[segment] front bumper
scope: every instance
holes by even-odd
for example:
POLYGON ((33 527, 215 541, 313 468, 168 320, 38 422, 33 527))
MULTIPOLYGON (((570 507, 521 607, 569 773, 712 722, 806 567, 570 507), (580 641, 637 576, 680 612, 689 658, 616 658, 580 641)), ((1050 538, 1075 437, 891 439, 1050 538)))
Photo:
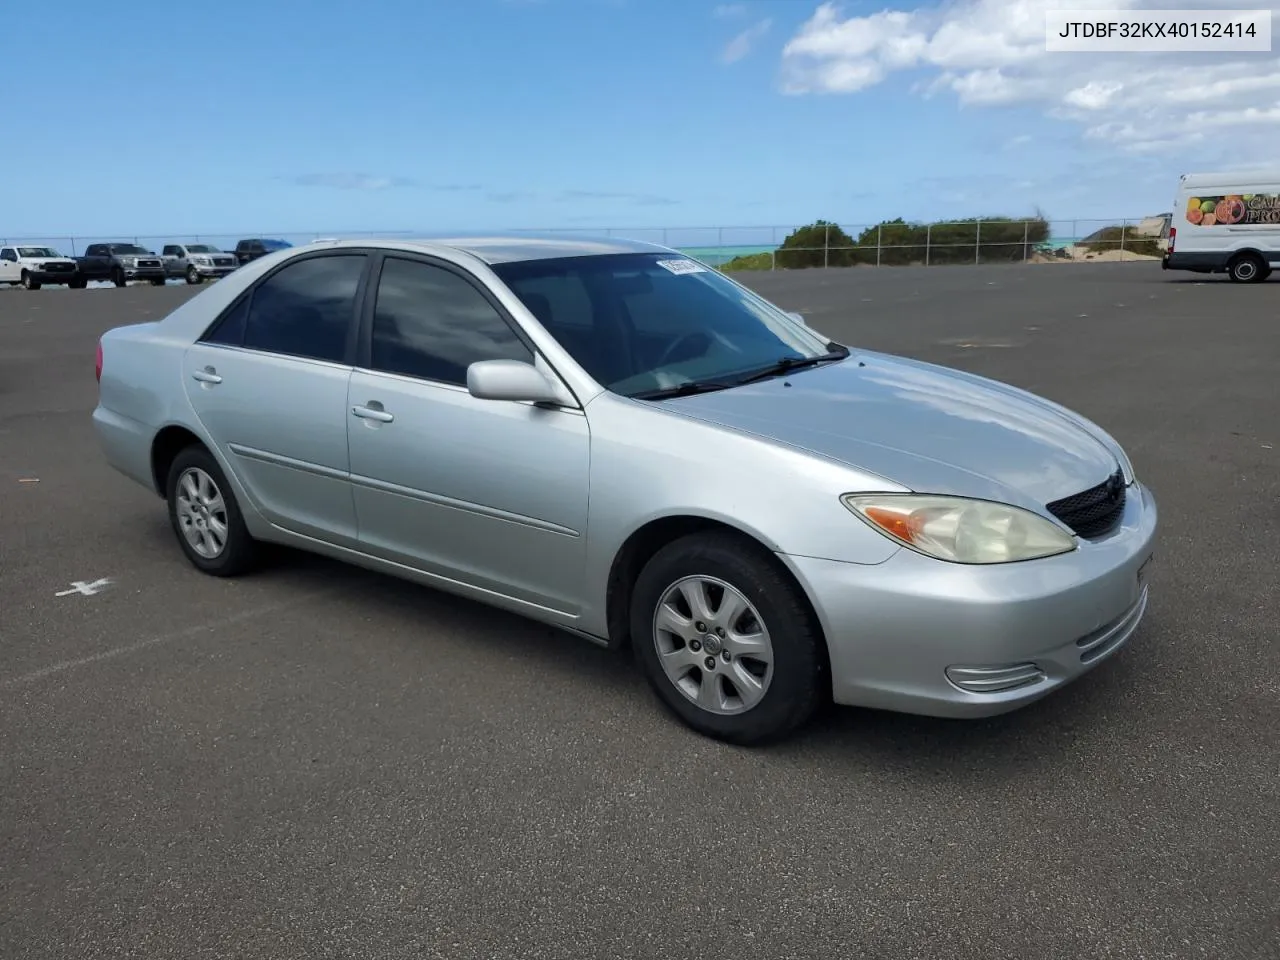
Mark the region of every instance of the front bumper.
POLYGON ((76 279, 79 273, 74 269, 67 271, 50 271, 45 269, 26 267, 26 271, 35 282, 48 285, 66 284, 76 279))
POLYGON ((882 564, 864 565, 783 555, 813 602, 827 638, 832 670, 833 698, 837 703, 942 717, 982 717, 1008 712, 1041 698, 1081 676, 1122 648, 1135 632, 1147 608, 1145 575, 1157 532, 1157 507, 1151 493, 1137 483, 1130 487, 1122 523, 1110 534, 1057 557, 1004 565, 972 566, 940 562, 903 548, 882 564))
POLYGON ((207 265, 193 264, 197 272, 201 277, 208 278, 222 278, 232 273, 238 268, 238 264, 225 266, 215 265, 207 265))

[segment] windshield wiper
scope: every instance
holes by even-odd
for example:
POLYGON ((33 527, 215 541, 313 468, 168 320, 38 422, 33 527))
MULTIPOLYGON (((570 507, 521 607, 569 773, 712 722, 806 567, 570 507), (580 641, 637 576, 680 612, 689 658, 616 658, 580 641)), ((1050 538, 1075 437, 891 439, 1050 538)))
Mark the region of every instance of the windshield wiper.
POLYGON ((833 343, 829 352, 818 356, 798 358, 794 357, 784 357, 773 364, 749 375, 737 381, 738 385, 752 383, 778 376, 798 369, 802 369, 831 361, 845 359, 850 355, 850 350, 846 347, 833 343))
POLYGON ((688 381, 675 386, 647 391, 630 395, 634 399, 649 400, 670 398, 693 395, 726 389, 738 385, 737 382, 725 382, 705 380, 703 381, 688 381))

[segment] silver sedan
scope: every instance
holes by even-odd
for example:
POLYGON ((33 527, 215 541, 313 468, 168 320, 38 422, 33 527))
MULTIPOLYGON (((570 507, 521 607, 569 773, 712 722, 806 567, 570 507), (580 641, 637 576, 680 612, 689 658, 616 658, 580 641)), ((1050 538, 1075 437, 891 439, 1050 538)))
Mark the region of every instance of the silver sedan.
POLYGON ((479 237, 429 241, 327 241, 276 252, 247 265, 158 321, 118 327, 102 337, 97 359, 100 399, 93 418, 108 463, 165 499, 178 543, 192 565, 215 577, 249 571, 263 541, 286 544, 436 587, 559 626, 607 647, 628 647, 661 701, 694 730, 735 743, 755 743, 794 732, 825 701, 939 716, 974 717, 1006 712, 1044 696, 1095 667, 1129 641, 1145 612, 1158 509, 1119 445, 1101 428, 1050 401, 977 376, 836 343, 719 272, 670 249, 633 242, 520 237, 479 237))

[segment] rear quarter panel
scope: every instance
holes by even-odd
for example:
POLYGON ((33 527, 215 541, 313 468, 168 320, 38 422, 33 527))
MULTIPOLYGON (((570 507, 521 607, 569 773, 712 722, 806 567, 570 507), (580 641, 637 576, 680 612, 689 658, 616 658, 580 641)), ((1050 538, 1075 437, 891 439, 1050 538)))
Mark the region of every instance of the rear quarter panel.
POLYGON ((116 469, 157 493, 151 472, 151 447, 157 433, 167 425, 181 425, 206 440, 186 397, 182 382, 182 358, 188 345, 184 340, 165 335, 157 322, 114 328, 102 336, 103 363, 98 402, 93 417, 105 458, 116 469))

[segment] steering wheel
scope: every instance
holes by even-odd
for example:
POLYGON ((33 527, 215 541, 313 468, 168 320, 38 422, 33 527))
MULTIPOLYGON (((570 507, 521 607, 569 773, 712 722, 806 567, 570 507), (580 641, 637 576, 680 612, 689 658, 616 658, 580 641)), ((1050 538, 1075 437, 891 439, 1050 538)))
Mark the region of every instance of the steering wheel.
POLYGON ((704 350, 710 344, 711 339, 705 331, 693 331, 679 336, 666 347, 659 359, 657 365, 659 367, 665 366, 681 345, 700 341, 704 350))

